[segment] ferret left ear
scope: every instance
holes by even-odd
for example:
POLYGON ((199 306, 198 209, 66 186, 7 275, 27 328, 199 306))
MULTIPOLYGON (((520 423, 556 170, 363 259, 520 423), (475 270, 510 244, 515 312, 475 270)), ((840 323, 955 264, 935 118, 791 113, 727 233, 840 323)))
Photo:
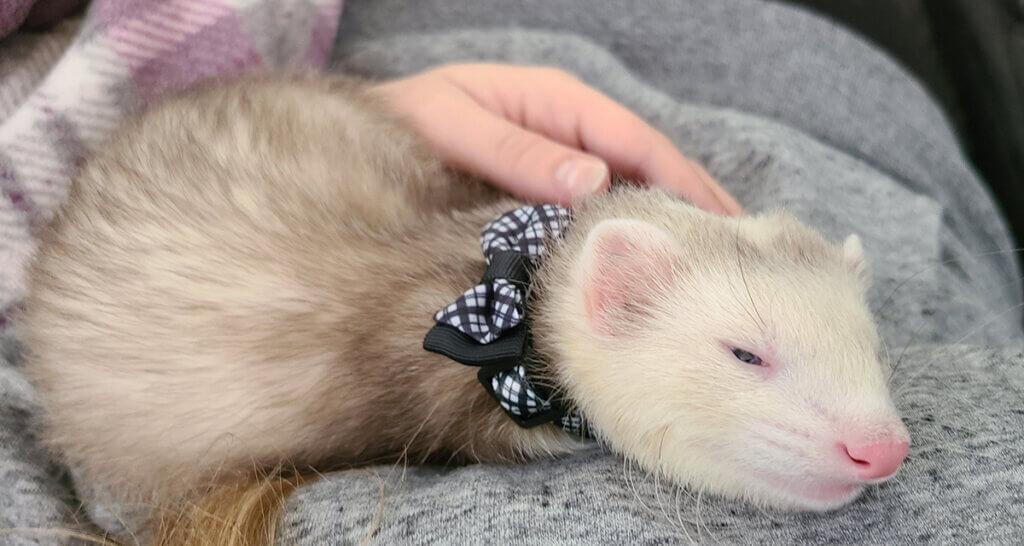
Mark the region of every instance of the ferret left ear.
POLYGON ((854 234, 850 234, 845 240, 843 244, 843 260, 844 266, 860 280, 865 283, 869 282, 870 273, 870 269, 866 261, 865 255, 861 241, 858 235, 854 234))
POLYGON ((590 232, 585 243, 581 258, 584 304, 587 324, 596 332, 606 335, 619 335, 629 331, 639 319, 653 311, 656 298, 673 279, 675 265, 679 259, 678 243, 668 234, 654 225, 643 221, 630 219, 612 219, 600 222, 590 232))

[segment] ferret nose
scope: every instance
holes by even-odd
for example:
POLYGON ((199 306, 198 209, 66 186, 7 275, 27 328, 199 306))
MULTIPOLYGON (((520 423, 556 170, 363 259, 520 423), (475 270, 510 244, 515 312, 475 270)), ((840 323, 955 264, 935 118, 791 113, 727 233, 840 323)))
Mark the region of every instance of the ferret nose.
POLYGON ((842 445, 846 455, 855 466, 856 474, 862 479, 875 479, 884 478, 894 474, 905 459, 909 449, 909 443, 901 439, 893 439, 874 443, 867 444, 855 443, 842 445))

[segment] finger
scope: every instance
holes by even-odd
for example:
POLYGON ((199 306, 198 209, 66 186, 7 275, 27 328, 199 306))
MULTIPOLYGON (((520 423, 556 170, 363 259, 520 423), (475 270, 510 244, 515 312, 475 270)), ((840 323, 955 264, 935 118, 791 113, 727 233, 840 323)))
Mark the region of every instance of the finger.
MULTIPOLYGON (((446 163, 481 177, 511 193, 530 200, 570 205, 581 197, 606 189, 610 179, 608 165, 601 159, 523 128, 487 110, 471 97, 448 89, 424 92, 422 86, 432 84, 419 81, 415 100, 419 101, 415 108, 398 106, 398 110, 408 115, 418 131, 446 163)), ((397 100, 406 100, 411 94, 398 92, 384 95, 397 100)))
POLYGON ((629 110, 571 76, 557 70, 529 67, 510 67, 498 65, 473 65, 448 68, 447 76, 475 99, 493 111, 506 114, 519 124, 567 145, 585 150, 605 160, 611 168, 621 173, 673 191, 683 196, 699 207, 725 214, 742 213, 742 208, 702 169, 695 172, 693 164, 683 156, 667 138, 629 110), (490 81, 501 85, 481 86, 480 81, 490 81))
POLYGON ((672 191, 683 196, 693 204, 703 209, 722 214, 732 214, 728 203, 732 200, 730 196, 727 201, 722 196, 727 194, 702 167, 683 156, 666 137, 651 137, 653 139, 648 157, 644 159, 639 169, 647 181, 653 185, 672 191))
POLYGON ((705 180, 709 187, 715 192, 719 199, 725 206, 729 215, 742 215, 746 214, 741 205, 722 187, 718 184, 714 182, 714 178, 697 162, 687 159, 692 170, 697 174, 698 178, 705 180))

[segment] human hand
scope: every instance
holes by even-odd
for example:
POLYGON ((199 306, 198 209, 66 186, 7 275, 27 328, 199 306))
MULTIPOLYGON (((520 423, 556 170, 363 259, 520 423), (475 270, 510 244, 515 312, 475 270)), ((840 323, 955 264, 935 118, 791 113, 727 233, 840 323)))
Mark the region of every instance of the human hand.
POLYGON ((492 64, 465 64, 442 67, 406 78, 380 84, 375 88, 399 114, 405 116, 444 162, 478 176, 522 198, 570 205, 579 197, 606 190, 610 182, 609 167, 622 175, 674 191, 699 207, 723 214, 743 214, 741 206, 699 165, 682 156, 669 139, 627 109, 567 73, 556 69, 492 64))

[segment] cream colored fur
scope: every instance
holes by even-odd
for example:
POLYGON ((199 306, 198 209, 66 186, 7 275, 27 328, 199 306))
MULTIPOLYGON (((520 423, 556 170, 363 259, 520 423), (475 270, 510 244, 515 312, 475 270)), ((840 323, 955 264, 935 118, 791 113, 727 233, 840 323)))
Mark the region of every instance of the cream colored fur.
POLYGON ((843 455, 837 442, 908 436, 890 399, 875 326, 864 300, 866 268, 858 239, 853 235, 842 247, 830 244, 787 214, 776 213, 750 218, 726 218, 706 213, 657 192, 633 190, 593 200, 579 209, 572 233, 543 270, 541 300, 534 328, 560 385, 594 423, 602 438, 616 449, 675 482, 776 507, 819 510, 835 508, 854 498, 865 485, 842 467, 843 455), (664 255, 658 260, 641 251, 642 262, 622 257, 610 274, 625 275, 636 306, 628 306, 615 319, 632 325, 610 335, 590 326, 583 295, 596 233, 610 229, 664 255), (763 356, 772 363, 767 371, 741 363, 726 349, 731 344, 763 356), (825 498, 815 498, 816 480, 849 484, 850 491, 825 498), (671 278, 649 270, 652 262, 670 262, 671 278), (632 224, 613 223, 606 218, 633 218, 632 224))

